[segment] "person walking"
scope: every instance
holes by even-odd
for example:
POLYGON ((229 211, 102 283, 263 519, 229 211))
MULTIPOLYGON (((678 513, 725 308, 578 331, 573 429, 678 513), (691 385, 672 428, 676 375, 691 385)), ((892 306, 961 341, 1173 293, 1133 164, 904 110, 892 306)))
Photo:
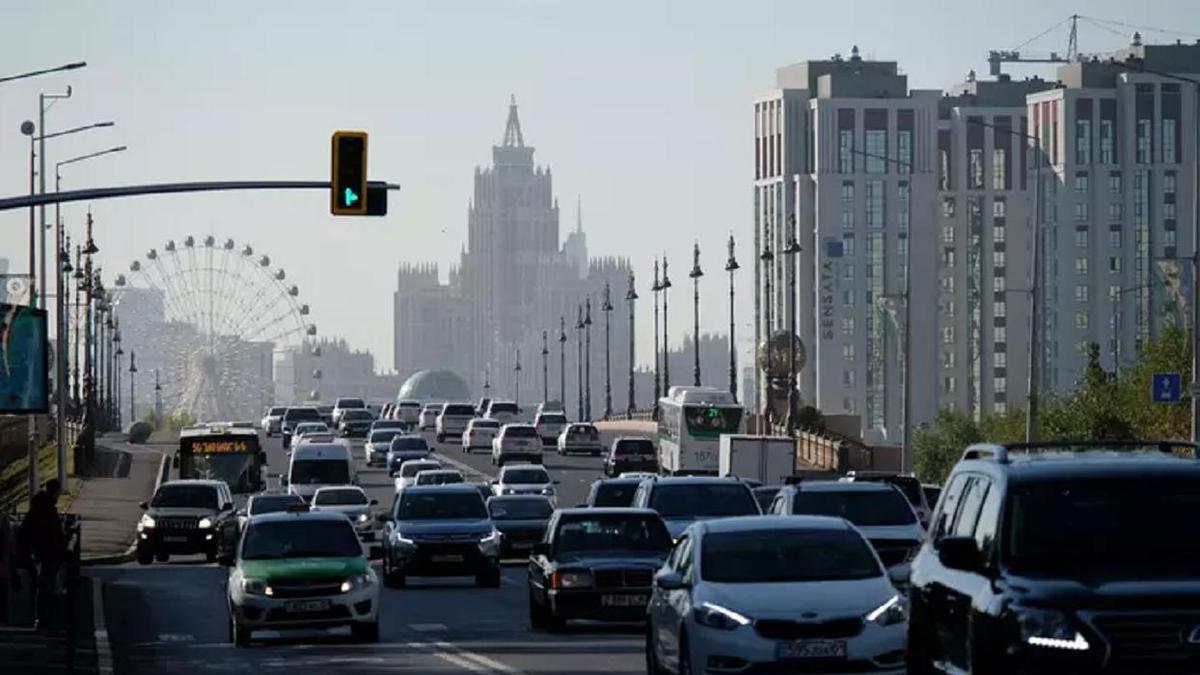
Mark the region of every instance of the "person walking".
POLYGON ((57 611, 56 592, 59 574, 67 554, 66 540, 57 508, 57 504, 61 491, 61 485, 57 479, 52 479, 31 499, 29 510, 21 526, 21 538, 36 567, 33 571, 35 594, 36 627, 41 630, 53 627, 57 621, 57 611))

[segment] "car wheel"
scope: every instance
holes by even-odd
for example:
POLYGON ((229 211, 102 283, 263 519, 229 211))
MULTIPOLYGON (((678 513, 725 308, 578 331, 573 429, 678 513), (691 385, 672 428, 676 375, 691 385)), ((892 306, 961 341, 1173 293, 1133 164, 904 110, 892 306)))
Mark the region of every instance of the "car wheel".
POLYGON ((692 675, 692 670, 690 660, 690 645, 686 633, 682 633, 680 637, 677 675, 692 675))
POLYGON ((137 562, 142 565, 150 565, 153 561, 154 556, 152 551, 148 549, 138 548, 136 555, 137 562))
POLYGON ((377 620, 372 622, 359 622, 352 624, 351 628, 352 636, 355 641, 369 643, 378 643, 380 636, 379 623, 377 620))
POLYGON ((170 555, 165 552, 159 552, 155 554, 155 559, 157 562, 164 563, 169 561, 170 555))
POLYGON ((532 590, 530 590, 528 603, 529 609, 529 615, 530 627, 535 630, 545 630, 547 626, 546 615, 546 609, 537 603, 534 598, 532 590))
POLYGON ((653 630, 651 622, 647 620, 647 626, 645 640, 645 649, 646 667, 648 675, 667 675, 665 670, 658 661, 653 639, 653 630))
POLYGON ((211 563, 216 562, 217 558, 217 552, 215 548, 205 552, 205 556, 206 562, 211 563))
POLYGON ((231 642, 237 647, 248 647, 251 643, 251 630, 239 626, 236 620, 232 618, 230 620, 230 634, 231 642))

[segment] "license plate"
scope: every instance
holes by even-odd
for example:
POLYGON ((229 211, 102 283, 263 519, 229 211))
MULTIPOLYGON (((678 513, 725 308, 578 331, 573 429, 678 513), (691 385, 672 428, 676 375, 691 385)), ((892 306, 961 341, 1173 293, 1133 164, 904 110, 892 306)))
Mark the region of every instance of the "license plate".
POLYGON ((796 641, 782 642, 777 645, 777 659, 819 659, 846 658, 846 642, 829 640, 800 640, 796 641))
POLYGON ((167 543, 185 543, 189 540, 184 536, 165 536, 161 539, 167 543))
POLYGON ((643 595, 603 595, 601 598, 601 606, 610 607, 644 607, 647 603, 647 596, 643 595))
POLYGON ((430 557, 432 563, 461 563, 464 559, 463 555, 457 554, 452 554, 450 555, 434 555, 430 557))
POLYGON ((310 612, 316 612, 326 610, 331 606, 331 601, 322 599, 308 600, 293 601, 286 603, 285 607, 286 611, 299 613, 310 612))

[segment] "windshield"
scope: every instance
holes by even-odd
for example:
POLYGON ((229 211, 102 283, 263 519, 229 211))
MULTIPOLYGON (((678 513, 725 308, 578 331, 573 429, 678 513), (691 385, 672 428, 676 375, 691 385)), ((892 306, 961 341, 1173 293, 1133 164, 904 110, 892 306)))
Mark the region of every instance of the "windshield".
POLYGON ((181 452, 179 478, 218 480, 225 482, 233 493, 240 494, 253 493, 261 488, 261 467, 257 460, 257 453, 247 452, 214 453, 208 454, 181 452))
POLYGON ((523 469, 510 469, 505 471, 502 476, 501 482, 505 484, 540 484, 549 483, 550 479, 548 473, 544 470, 540 468, 533 468, 523 469))
POLYGON ((1188 476, 1125 476, 1117 478, 1083 478, 1019 484, 1010 489, 1004 553, 1007 562, 1012 568, 1027 571, 1067 571, 1078 574, 1101 572, 1174 568, 1193 570, 1200 552, 1200 520, 1192 516, 1200 510, 1200 479, 1188 476))
POLYGON ((665 554, 670 548, 672 540, 664 524, 657 518, 641 515, 605 515, 595 516, 574 516, 560 521, 554 539, 554 552, 557 556, 572 555, 596 556, 606 553, 617 555, 624 553, 665 554))
POLYGON ((401 466, 400 473, 400 477, 411 477, 416 476, 419 472, 438 469, 440 465, 436 463, 424 462, 407 462, 401 466))
POLYGON ((474 408, 468 404, 458 404, 454 405, 446 405, 442 412, 446 415, 455 416, 469 416, 473 417, 476 414, 474 408))
POLYGON ((518 414, 518 408, 515 403, 501 402, 494 402, 490 404, 489 413, 493 415, 499 413, 518 414))
POLYGON ((500 425, 498 421, 492 420, 477 419, 472 421, 472 429, 498 429, 500 425))
POLYGON ((342 409, 359 409, 367 407, 362 399, 352 398, 342 398, 337 401, 335 407, 342 409))
POLYGON ((565 424, 567 420, 564 414, 558 413, 545 413, 540 416, 538 422, 545 424, 565 424))
POLYGON ((739 431, 742 414, 742 408, 738 407, 695 406, 685 406, 683 412, 688 431, 692 435, 699 437, 716 437, 723 433, 735 433, 739 431))
POLYGON ((268 412, 268 416, 279 416, 283 414, 287 409, 284 407, 271 407, 268 412))
POLYGON ((899 489, 910 503, 915 506, 920 506, 923 502, 922 486, 919 480, 912 476, 885 476, 883 477, 877 477, 857 478, 856 480, 860 481, 879 482, 893 485, 899 489))
POLYGON ((820 490, 806 491, 802 490, 795 495, 793 502, 793 514, 832 516, 844 518, 859 527, 876 526, 899 526, 914 523, 916 519, 909 504, 902 494, 893 490, 849 491, 830 491, 820 490))
POLYGON ((317 492, 314 498, 314 505, 322 506, 367 505, 368 501, 363 491, 357 489, 348 488, 344 489, 322 489, 317 492))
POLYGON ((598 432, 595 427, 584 425, 572 425, 568 431, 568 436, 596 436, 598 432))
POLYGON ((374 417, 370 411, 363 409, 353 409, 345 411, 342 420, 353 421, 374 420, 374 417))
POLYGON ((510 425, 505 428, 504 433, 507 438, 516 438, 520 439, 525 438, 535 438, 537 435, 535 427, 524 425, 510 425))
POLYGON ((420 409, 421 407, 420 402, 410 401, 403 401, 398 404, 398 408, 413 409, 420 409))
POLYGON ((289 422, 310 421, 320 421, 320 416, 317 410, 313 408, 289 408, 284 416, 284 420, 289 422))
POLYGON ((648 440, 636 439, 638 440, 624 440, 617 443, 614 453, 617 456, 629 456, 634 455, 638 456, 645 455, 655 455, 655 449, 653 443, 648 440))
POLYGON ((483 520, 489 518, 483 500, 478 491, 466 492, 414 492, 407 490, 402 493, 400 501, 397 505, 396 520, 470 519, 475 520, 483 520))
POLYGON ((202 485, 169 485, 162 485, 155 494, 151 503, 151 507, 210 509, 215 511, 218 507, 218 491, 214 487, 202 485))
POLYGON ((661 484, 655 486, 651 493, 649 507, 657 511, 664 518, 713 517, 722 517, 759 514, 758 506, 748 488, 740 483, 661 484))
POLYGON ((597 507, 628 507, 632 505, 634 496, 641 482, 612 482, 610 483, 602 483, 597 487, 593 501, 591 505, 597 507))
POLYGON ((249 515, 259 515, 285 511, 289 505, 298 504, 303 504, 303 499, 296 495, 264 495, 254 497, 250 502, 248 512, 249 515))
POLYGON ((424 451, 428 450, 428 445, 424 438, 413 436, 396 436, 391 440, 390 447, 393 450, 417 450, 424 451))
POLYGON ((409 425, 405 422, 397 420, 378 419, 374 421, 373 429, 377 431, 386 430, 402 430, 407 429, 409 425))
POLYGON ((380 446, 389 445, 392 439, 404 432, 399 429, 389 429, 372 432, 368 442, 373 445, 380 446))
POLYGON ((863 579, 880 576, 882 571, 867 542, 857 533, 841 530, 796 530, 773 528, 768 530, 710 533, 704 536, 701 545, 701 577, 706 581, 718 583, 780 583, 863 579))
POLYGON ((344 484, 349 483, 349 468, 346 460, 330 459, 300 459, 292 462, 290 472, 290 483, 294 485, 315 484, 344 484))
POLYGON ((416 477, 418 485, 436 485, 464 483, 464 478, 458 471, 435 471, 426 470, 418 473, 416 477))
POLYGON ((252 523, 247 530, 242 546, 242 558, 246 560, 263 559, 324 557, 359 557, 363 555, 363 549, 353 528, 345 518, 336 520, 308 518, 274 522, 252 523))
POLYGON ((298 435, 303 435, 311 433, 328 433, 329 431, 328 427, 322 423, 306 423, 297 425, 295 432, 298 435))
POLYGON ((540 498, 495 498, 488 501, 488 509, 493 519, 500 520, 531 519, 548 519, 553 512, 553 507, 548 499, 540 498))

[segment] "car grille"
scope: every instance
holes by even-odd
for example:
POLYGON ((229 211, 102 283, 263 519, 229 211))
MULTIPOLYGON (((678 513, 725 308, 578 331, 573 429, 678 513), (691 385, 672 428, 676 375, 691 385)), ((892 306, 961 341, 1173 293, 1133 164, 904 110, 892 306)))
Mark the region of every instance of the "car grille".
POLYGON ((310 621, 333 620, 349 618, 350 614, 347 607, 335 605, 325 610, 314 612, 290 612, 285 609, 279 608, 268 610, 267 621, 310 621))
POLYGON ((272 582, 273 597, 286 599, 295 598, 322 597, 340 594, 340 581, 321 580, 319 581, 292 581, 272 582))
POLYGON ((649 588, 652 584, 653 571, 641 569, 604 569, 593 571, 594 584, 598 588, 649 588))
POLYGON ((198 529, 198 518, 190 517, 160 517, 156 519, 156 528, 161 531, 188 531, 198 529))
POLYGON ((914 557, 920 546, 920 542, 915 540, 901 539, 871 539, 870 542, 877 552, 884 565, 889 567, 909 561, 914 557))
POLYGON ((1191 662, 1195 659, 1193 648, 1188 642, 1189 638, 1200 626, 1200 614, 1148 614, 1144 615, 1116 615, 1100 616, 1094 619, 1095 626, 1110 643, 1112 660, 1123 665, 1174 661, 1191 662))
POLYGON ((815 638, 825 639, 848 638, 856 636, 861 632, 863 625, 862 619, 858 617, 838 618, 825 621, 801 622, 786 620, 762 619, 755 622, 755 628, 759 635, 766 639, 781 640, 789 640, 815 638))
POLYGON ((509 541, 534 542, 539 542, 543 539, 544 533, 542 530, 523 530, 512 530, 503 534, 504 538, 509 541))
POLYGON ((480 540, 483 535, 471 533, 457 533, 453 534, 426 534, 415 536, 413 540, 423 544, 428 543, 433 544, 447 542, 476 542, 480 540))

